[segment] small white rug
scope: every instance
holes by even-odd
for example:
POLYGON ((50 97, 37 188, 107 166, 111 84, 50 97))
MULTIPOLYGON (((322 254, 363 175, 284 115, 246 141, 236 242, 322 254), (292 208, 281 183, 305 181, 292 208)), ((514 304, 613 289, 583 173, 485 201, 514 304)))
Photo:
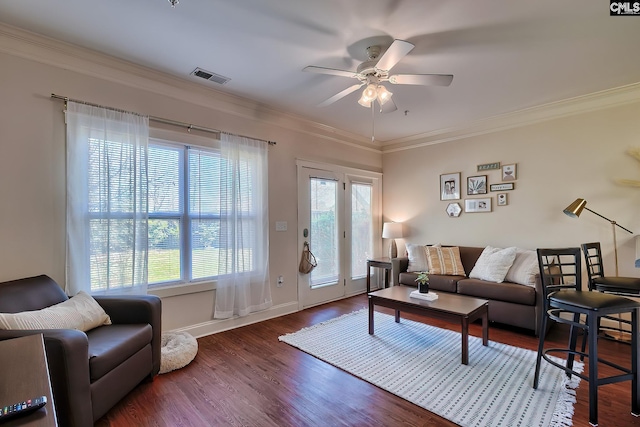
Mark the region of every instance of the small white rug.
MULTIPOLYGON (((461 334, 405 319, 396 324, 393 316, 375 312, 375 335, 368 335, 368 310, 364 309, 278 338, 291 345, 413 403, 462 426, 523 426, 556 427, 572 425, 576 388, 581 380, 575 376, 569 381, 561 370, 542 360, 539 388, 535 391, 532 387, 537 352, 490 341, 487 347, 483 346, 481 338, 469 336, 469 365, 461 365, 461 334)), ((584 365, 576 361, 577 369, 582 370, 584 365)))
POLYGON ((189 364, 196 356, 198 349, 197 341, 193 336, 186 332, 167 332, 162 334, 161 339, 161 362, 159 374, 163 374, 183 367, 189 364))

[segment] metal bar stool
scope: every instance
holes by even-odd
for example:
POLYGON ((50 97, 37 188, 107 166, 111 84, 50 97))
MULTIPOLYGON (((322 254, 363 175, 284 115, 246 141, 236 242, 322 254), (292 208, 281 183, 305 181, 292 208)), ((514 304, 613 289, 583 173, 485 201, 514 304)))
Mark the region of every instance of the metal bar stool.
POLYGON ((565 371, 569 377, 575 375, 589 383, 589 423, 594 426, 598 426, 598 386, 613 383, 630 380, 632 388, 632 414, 640 417, 640 383, 638 379, 639 354, 638 349, 638 313, 640 304, 628 298, 599 292, 582 291, 581 248, 565 248, 563 249, 538 249, 537 252, 546 314, 543 318, 540 327, 539 342, 533 388, 537 390, 539 378, 541 359, 565 371), (631 368, 626 368, 598 357, 598 328, 601 318, 624 313, 630 313, 632 333, 631 352, 631 368), (549 319, 570 325, 570 332, 568 348, 544 348, 544 342, 546 326, 549 319), (575 355, 587 358, 589 362, 588 376, 573 370, 575 355), (583 329, 588 341, 588 352, 576 351, 577 329, 583 329), (598 379, 598 363, 609 366, 622 373, 598 379), (547 353, 567 353, 566 365, 556 362, 549 357, 547 353), (560 316, 569 314, 569 319, 560 316))
MULTIPOLYGON (((631 296, 636 297, 640 296, 640 278, 628 277, 619 277, 617 269, 617 259, 615 276, 605 276, 601 251, 601 246, 599 242, 581 244, 581 246, 585 259, 587 269, 589 290, 595 290, 601 292, 624 296, 631 296)), ((610 326, 600 326, 609 336, 623 342, 629 342, 626 336, 630 330, 622 328, 622 323, 628 324, 630 322, 619 317, 618 320, 618 328, 610 326), (608 330, 617 331, 613 333, 607 332, 608 330)))

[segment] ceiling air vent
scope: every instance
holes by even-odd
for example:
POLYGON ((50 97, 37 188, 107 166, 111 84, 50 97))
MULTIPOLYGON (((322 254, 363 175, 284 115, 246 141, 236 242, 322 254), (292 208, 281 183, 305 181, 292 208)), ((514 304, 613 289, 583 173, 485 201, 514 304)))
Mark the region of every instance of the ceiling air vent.
POLYGON ((215 73, 209 72, 199 68, 196 68, 191 74, 198 77, 208 80, 221 85, 226 83, 231 79, 215 73))

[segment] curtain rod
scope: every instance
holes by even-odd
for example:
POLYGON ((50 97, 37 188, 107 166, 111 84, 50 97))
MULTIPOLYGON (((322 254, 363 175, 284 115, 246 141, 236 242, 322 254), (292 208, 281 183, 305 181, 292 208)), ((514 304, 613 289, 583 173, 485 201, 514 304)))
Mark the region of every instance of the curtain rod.
MULTIPOLYGON (((189 133, 192 130, 196 130, 205 132, 218 134, 223 133, 222 131, 178 121, 152 116, 148 116, 149 120, 178 127, 185 127, 189 133)), ((63 100, 66 102, 70 101, 86 105, 112 110, 114 111, 142 116, 142 114, 125 110, 114 108, 71 98, 51 93, 51 98, 63 100)), ((276 145, 276 141, 269 141, 260 139, 256 139, 260 141, 265 142, 269 145, 276 145)), ((229 132, 223 132, 231 135, 248 138, 247 136, 227 133, 229 132)))

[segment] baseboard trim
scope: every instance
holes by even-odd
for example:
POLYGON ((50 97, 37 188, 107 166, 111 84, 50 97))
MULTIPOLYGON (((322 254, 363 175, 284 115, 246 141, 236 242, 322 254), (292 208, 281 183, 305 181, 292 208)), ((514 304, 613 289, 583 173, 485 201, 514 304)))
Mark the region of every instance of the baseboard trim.
POLYGON ((228 319, 217 319, 185 327, 171 330, 175 332, 187 332, 198 338, 252 324, 293 313, 298 311, 298 302, 296 301, 274 306, 266 310, 254 313, 244 317, 235 317, 228 319))

